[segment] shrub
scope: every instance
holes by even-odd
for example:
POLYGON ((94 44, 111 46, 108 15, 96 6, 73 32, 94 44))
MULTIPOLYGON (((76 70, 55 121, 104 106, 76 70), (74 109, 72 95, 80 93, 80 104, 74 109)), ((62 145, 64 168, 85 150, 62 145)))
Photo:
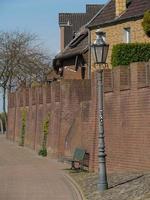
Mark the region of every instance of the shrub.
POLYGON ((142 23, 143 29, 147 36, 150 37, 150 10, 149 10, 145 12, 144 15, 143 22, 142 23))
POLYGON ((26 125, 26 111, 27 110, 23 109, 21 114, 21 118, 22 122, 20 136, 19 146, 24 146, 25 133, 26 125))
POLYGON ((50 115, 48 113, 48 117, 47 117, 45 121, 44 119, 43 126, 43 137, 42 146, 38 153, 40 155, 44 157, 45 156, 47 156, 47 147, 46 149, 47 138, 49 126, 49 119, 50 115))
POLYGON ((128 44, 118 44, 113 46, 111 60, 112 66, 115 67, 121 65, 128 65, 133 62, 148 62, 150 59, 150 43, 132 43, 128 44))
POLYGON ((38 153, 40 155, 44 157, 48 156, 47 155, 47 151, 46 147, 44 147, 40 149, 38 153))

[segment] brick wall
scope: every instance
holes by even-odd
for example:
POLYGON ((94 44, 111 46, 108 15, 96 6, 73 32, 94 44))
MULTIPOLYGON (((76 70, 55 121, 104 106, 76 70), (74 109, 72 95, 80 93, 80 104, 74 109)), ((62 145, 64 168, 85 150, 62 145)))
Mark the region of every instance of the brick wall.
MULTIPOLYGON (((25 145, 38 151, 40 148, 42 141, 42 128, 43 122, 46 118, 49 112, 50 114, 49 129, 48 140, 47 145, 49 154, 53 157, 57 157, 66 156, 72 155, 76 147, 81 147, 86 148, 89 153, 92 147, 90 138, 92 133, 87 134, 87 127, 89 127, 88 130, 92 128, 94 120, 94 118, 92 124, 90 121, 92 115, 93 119, 96 114, 92 114, 93 110, 91 104, 91 80, 73 80, 63 80, 56 82, 51 83, 50 85, 31 88, 23 88, 14 93, 9 94, 8 122, 8 138, 18 142, 20 137, 21 123, 21 114, 22 110, 26 109, 27 116, 26 125, 25 141, 25 145)), ((91 164, 89 168, 92 168, 91 164)))
MULTIPOLYGON (((59 82, 54 82, 50 85, 36 88, 26 88, 13 93, 9 94, 8 125, 8 138, 12 140, 18 141, 21 127, 21 112, 22 108, 26 108, 27 112, 26 132, 25 139, 25 145, 30 147, 38 151, 42 141, 42 124, 48 113, 50 112, 50 121, 48 139, 47 145, 49 154, 53 157, 67 156, 72 155, 76 147, 81 147, 86 149, 90 154, 90 170, 98 171, 98 139, 98 117, 97 82, 94 73, 91 80, 63 80, 59 82)), ((105 111, 104 115, 105 119, 105 135, 107 159, 107 167, 109 171, 118 170, 135 170, 150 169, 150 136, 149 132, 150 128, 150 65, 147 63, 135 63, 127 67, 119 67, 113 70, 105 70, 104 76, 105 94, 105 111)))
POLYGON ((106 141, 107 163, 107 168, 115 170, 123 170, 121 169, 130 170, 128 169, 136 170, 140 170, 145 169, 149 170, 150 164, 150 100, 150 65, 141 63, 137 63, 128 68, 124 69, 120 68, 116 69, 114 72, 116 81, 114 81, 114 87, 113 92, 107 93, 105 95, 105 106, 106 110, 105 115, 105 125, 106 141))

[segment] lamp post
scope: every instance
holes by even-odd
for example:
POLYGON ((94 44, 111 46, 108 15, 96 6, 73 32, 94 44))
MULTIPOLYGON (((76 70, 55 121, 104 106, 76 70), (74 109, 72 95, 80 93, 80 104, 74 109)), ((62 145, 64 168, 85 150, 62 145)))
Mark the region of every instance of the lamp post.
POLYGON ((98 186, 100 191, 104 191, 104 190, 108 189, 107 175, 106 168, 106 156, 105 151, 104 132, 104 122, 103 113, 104 108, 103 104, 104 100, 103 78, 103 65, 106 64, 106 60, 108 52, 109 46, 109 45, 105 43, 104 38, 104 34, 102 31, 98 30, 96 32, 96 39, 92 45, 91 46, 91 52, 93 55, 93 57, 94 63, 98 65, 99 67, 99 69, 97 71, 98 93, 99 111, 99 126, 98 143, 98 147, 99 153, 98 151, 99 163, 99 181, 98 186))

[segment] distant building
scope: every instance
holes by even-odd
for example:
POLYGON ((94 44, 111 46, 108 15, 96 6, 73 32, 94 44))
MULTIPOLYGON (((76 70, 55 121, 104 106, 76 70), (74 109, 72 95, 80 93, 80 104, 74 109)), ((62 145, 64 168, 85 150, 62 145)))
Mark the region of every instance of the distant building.
POLYGON ((76 34, 82 26, 86 24, 103 6, 103 5, 92 4, 90 5, 86 5, 86 12, 84 13, 59 13, 59 18, 60 36, 60 42, 61 50, 63 50, 76 35, 76 34))
POLYGON ((66 79, 79 79, 83 79, 88 77, 88 70, 87 72, 88 66, 88 29, 85 28, 86 23, 104 6, 102 5, 93 4, 91 5, 86 5, 86 13, 60 13, 59 15, 60 37, 61 47, 61 51, 60 53, 56 55, 55 59, 53 60, 53 64, 55 71, 66 79))

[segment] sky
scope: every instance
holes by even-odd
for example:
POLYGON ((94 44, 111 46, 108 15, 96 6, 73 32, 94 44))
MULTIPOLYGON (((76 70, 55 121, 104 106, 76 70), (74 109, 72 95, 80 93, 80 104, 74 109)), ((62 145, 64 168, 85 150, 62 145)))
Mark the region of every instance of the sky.
MULTIPOLYGON (((45 48, 49 51, 51 55, 55 55, 59 50, 59 33, 58 18, 58 14, 62 12, 85 12, 85 8, 86 4, 99 4, 106 3, 108 0, 0 0, 0 31, 18 31, 22 32, 23 31, 37 34, 41 42, 40 42, 43 46, 45 48)), ((1 108, 2 100, 0 96, 0 112, 1 108)))

